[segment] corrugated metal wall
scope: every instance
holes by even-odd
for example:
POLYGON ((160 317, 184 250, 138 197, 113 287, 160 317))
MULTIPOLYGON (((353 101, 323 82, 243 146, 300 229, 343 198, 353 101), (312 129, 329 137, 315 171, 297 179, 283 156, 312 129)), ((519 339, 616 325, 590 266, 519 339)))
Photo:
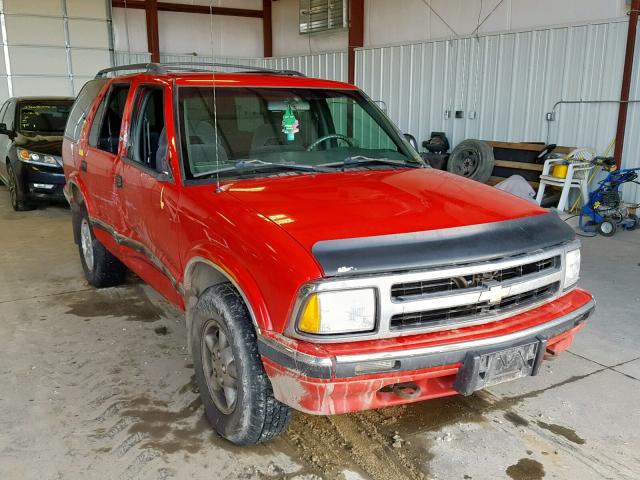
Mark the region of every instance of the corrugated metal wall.
MULTIPOLYGON (((286 69, 299 71, 307 76, 347 82, 347 52, 330 52, 310 55, 303 55, 284 57, 258 58, 228 57, 218 56, 214 57, 172 54, 160 54, 161 63, 200 63, 215 62, 254 66, 277 69, 286 69)), ((150 54, 146 52, 134 52, 130 53, 119 51, 115 54, 116 65, 124 65, 132 63, 143 63, 150 62, 150 54)))
MULTIPOLYGON (((445 131, 453 146, 465 138, 475 138, 517 142, 522 141, 546 142, 572 146, 592 146, 601 154, 615 136, 618 103, 578 104, 561 104, 556 107, 555 121, 549 122, 544 118, 559 100, 615 100, 619 97, 627 27, 627 20, 615 21, 464 38, 358 50, 356 54, 356 83, 374 99, 386 101, 389 115, 403 131, 413 134, 420 141, 429 138, 430 131, 445 131)), ((638 154, 640 147, 640 106, 633 105, 630 110, 624 166, 639 165, 638 154)), ((640 98, 640 83, 636 72, 631 98, 640 98)), ((640 201, 637 188, 633 196, 640 201)))
POLYGON ((147 52, 136 52, 116 51, 114 57, 115 66, 119 66, 131 64, 145 63, 149 63, 151 60, 151 54, 147 52))
POLYGON ((346 52, 331 52, 316 54, 291 56, 287 57, 276 57, 261 59, 263 61, 262 66, 269 68, 280 69, 287 69, 299 71, 307 76, 340 81, 347 81, 348 71, 346 52))
MULTIPOLYGON (((260 58, 226 57, 214 57, 174 54, 160 54, 160 63, 210 63, 214 62, 235 64, 257 66, 261 66, 264 59, 260 58)), ((147 52, 133 52, 129 53, 124 51, 116 51, 115 58, 116 65, 124 65, 138 63, 147 63, 151 61, 151 55, 147 52)))

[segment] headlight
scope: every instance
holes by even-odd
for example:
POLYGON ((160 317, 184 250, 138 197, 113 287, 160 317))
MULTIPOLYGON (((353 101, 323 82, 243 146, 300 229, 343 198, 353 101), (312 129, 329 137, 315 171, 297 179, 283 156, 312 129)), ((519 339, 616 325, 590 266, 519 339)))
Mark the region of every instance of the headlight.
POLYGON ((566 265, 565 270, 565 276, 564 289, 568 288, 573 285, 578 281, 580 272, 580 268, 581 254, 579 249, 575 249, 566 253, 565 260, 566 265))
POLYGON ((323 292, 314 293, 309 296, 298 319, 298 330, 305 333, 320 334, 359 333, 373 331, 375 327, 376 307, 376 296, 373 288, 323 292))
POLYGON ((17 151, 18 157, 21 161, 40 165, 51 166, 60 166, 60 165, 56 158, 50 155, 46 155, 30 151, 22 148, 18 148, 17 151))

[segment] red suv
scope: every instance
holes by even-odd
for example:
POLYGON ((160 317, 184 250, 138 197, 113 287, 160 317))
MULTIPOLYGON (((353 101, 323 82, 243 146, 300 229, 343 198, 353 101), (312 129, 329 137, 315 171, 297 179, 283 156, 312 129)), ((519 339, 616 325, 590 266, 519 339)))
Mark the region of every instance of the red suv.
POLYGON ((354 85, 310 78, 291 72, 252 69, 235 73, 187 72, 184 66, 153 65, 121 67, 146 71, 111 77, 119 69, 106 69, 83 88, 70 115, 63 147, 66 196, 72 208, 73 230, 85 275, 96 288, 121 283, 129 268, 186 313, 190 349, 207 418, 221 435, 237 445, 266 441, 286 429, 292 408, 315 414, 337 414, 471 392, 497 383, 537 373, 542 360, 566 349, 595 306, 591 294, 577 287, 581 253, 573 232, 558 216, 531 203, 471 180, 429 168, 385 114, 354 85))

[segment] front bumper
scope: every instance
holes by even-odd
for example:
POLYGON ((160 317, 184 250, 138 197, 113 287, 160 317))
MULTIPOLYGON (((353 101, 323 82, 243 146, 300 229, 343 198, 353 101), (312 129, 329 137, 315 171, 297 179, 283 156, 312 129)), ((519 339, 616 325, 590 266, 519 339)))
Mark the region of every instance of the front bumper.
POLYGON ((574 336, 594 310, 595 302, 588 292, 577 289, 552 302, 502 321, 453 331, 418 335, 414 338, 387 339, 358 345, 359 351, 349 350, 349 345, 314 345, 277 336, 262 335, 259 340, 259 350, 277 399, 299 410, 316 414, 336 414, 405 403, 456 394, 454 383, 458 372, 468 354, 489 349, 506 349, 523 342, 539 340, 546 341, 546 357, 556 355, 569 347, 574 336), (419 394, 409 397, 395 393, 393 385, 410 383, 418 387, 419 394))
POLYGON ((31 198, 35 199, 58 200, 64 200, 63 188, 66 182, 62 167, 50 167, 30 164, 28 163, 18 162, 18 167, 16 173, 18 180, 21 184, 23 191, 31 198))

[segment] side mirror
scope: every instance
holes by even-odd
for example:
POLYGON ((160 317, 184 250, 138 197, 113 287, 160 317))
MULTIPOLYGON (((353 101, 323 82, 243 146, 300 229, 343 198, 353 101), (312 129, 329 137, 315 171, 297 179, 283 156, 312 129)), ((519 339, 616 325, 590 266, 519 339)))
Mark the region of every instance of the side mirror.
POLYGON ((407 133, 404 133, 404 136, 406 140, 407 140, 416 151, 418 150, 418 146, 416 138, 412 135, 407 133))
POLYGON ((157 181, 162 183, 173 182, 173 176, 170 171, 162 171, 157 174, 156 179, 157 181))
POLYGON ((387 103, 382 100, 375 100, 374 102, 386 115, 387 111, 387 103))
POLYGON ((161 154, 157 154, 156 161, 156 168, 158 172, 157 179, 160 182, 173 182, 174 179, 171 167, 169 163, 168 150, 161 154))
POLYGON ((3 134, 9 136, 12 140, 15 136, 15 132, 8 130, 6 124, 4 123, 0 123, 0 134, 3 134))

